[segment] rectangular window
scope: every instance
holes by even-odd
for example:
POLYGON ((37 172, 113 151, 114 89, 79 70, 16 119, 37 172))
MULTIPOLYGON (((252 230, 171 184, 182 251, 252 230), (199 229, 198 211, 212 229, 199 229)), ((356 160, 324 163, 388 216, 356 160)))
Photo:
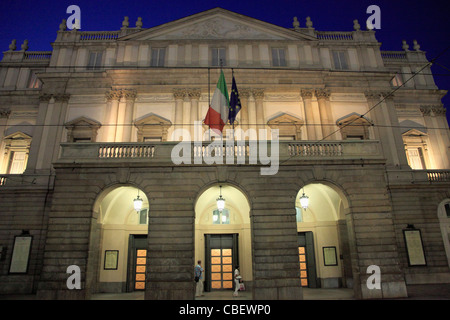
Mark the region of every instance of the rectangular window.
POLYGON ((396 74, 394 78, 392 78, 391 83, 392 86, 394 87, 398 87, 402 86, 403 83, 402 80, 401 74, 396 74))
POLYGON ((211 50, 212 58, 211 65, 214 66, 220 67, 221 66, 225 66, 226 64, 226 49, 224 48, 212 48, 211 50))
POLYGON ((153 67, 163 67, 165 62, 165 53, 166 49, 164 48, 153 48, 151 51, 151 61, 150 65, 153 67))
POLYGON ((411 168, 417 170, 421 170, 425 169, 425 165, 423 155, 422 148, 418 147, 419 148, 408 148, 407 150, 408 154, 409 164, 411 168))
POLYGON ((144 209, 139 212, 139 223, 140 225, 144 225, 147 224, 147 220, 148 214, 147 215, 148 209, 144 209))
POLYGON ((87 68, 88 70, 92 70, 101 68, 102 60, 102 52, 91 52, 90 51, 88 64, 87 68))
POLYGON ((346 53, 343 51, 334 51, 332 52, 333 56, 333 60, 335 69, 341 70, 345 70, 349 69, 346 53))
POLYGON ((217 209, 213 211, 213 224, 230 224, 230 215, 228 210, 226 209, 225 209, 221 212, 217 209))
POLYGON ((10 160, 7 173, 10 174, 21 174, 25 171, 27 157, 26 152, 22 151, 12 151, 10 155, 10 160))
POLYGON ((280 66, 282 67, 286 66, 285 51, 285 49, 281 48, 272 48, 272 65, 276 67, 280 66))
POLYGON ((39 80, 34 72, 31 72, 29 82, 27 87, 31 89, 38 89, 42 87, 42 82, 39 80))

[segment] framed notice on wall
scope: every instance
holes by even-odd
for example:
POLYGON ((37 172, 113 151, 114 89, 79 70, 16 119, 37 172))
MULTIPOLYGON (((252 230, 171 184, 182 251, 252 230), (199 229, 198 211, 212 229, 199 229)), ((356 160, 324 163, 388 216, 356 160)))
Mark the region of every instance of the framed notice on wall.
POLYGON ((403 231, 404 235, 409 266, 425 266, 427 265, 424 252, 422 240, 421 233, 419 229, 414 229, 404 229, 403 231))
POLYGON ((118 257, 119 251, 117 250, 107 250, 105 251, 104 264, 104 270, 117 270, 118 266, 118 257))
POLYGON ((323 251, 324 265, 327 266, 337 266, 337 260, 336 247, 332 246, 333 247, 323 247, 323 251))
POLYGON ((11 261, 9 271, 9 273, 20 274, 26 274, 28 270, 29 257, 30 253, 32 240, 32 236, 28 235, 22 235, 18 236, 15 236, 13 249, 11 261))

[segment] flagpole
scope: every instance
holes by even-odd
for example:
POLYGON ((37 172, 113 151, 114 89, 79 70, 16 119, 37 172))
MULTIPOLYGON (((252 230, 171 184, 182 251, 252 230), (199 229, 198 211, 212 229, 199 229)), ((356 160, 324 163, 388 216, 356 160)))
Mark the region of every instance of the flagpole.
MULTIPOLYGON (((208 109, 211 105, 210 94, 210 67, 208 67, 208 109)), ((211 129, 210 127, 208 131, 209 133, 209 141, 211 141, 211 129)))

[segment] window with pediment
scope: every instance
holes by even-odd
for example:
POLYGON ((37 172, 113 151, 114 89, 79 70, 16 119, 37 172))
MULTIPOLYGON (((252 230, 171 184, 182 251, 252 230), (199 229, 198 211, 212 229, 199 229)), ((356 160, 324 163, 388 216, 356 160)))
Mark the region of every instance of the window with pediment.
POLYGON ((272 129, 278 129, 279 135, 279 140, 301 140, 301 129, 304 123, 304 121, 292 115, 287 114, 283 113, 268 121, 268 126, 272 129))
POLYGON ((428 153, 427 146, 428 136, 425 132, 415 129, 410 129, 402 134, 403 139, 408 163, 412 169, 417 170, 423 170, 430 167, 428 163, 428 153))
POLYGON ((137 129, 137 138, 138 142, 166 141, 167 141, 168 129, 171 127, 172 123, 168 120, 164 118, 154 114, 150 114, 150 115, 135 122, 135 125, 137 129))
POLYGON ((66 123, 65 127, 67 130, 67 141, 72 142, 83 143, 96 142, 97 135, 98 129, 102 126, 99 122, 83 117, 81 117, 66 123))
POLYGON ((21 174, 25 171, 28 159, 29 151, 32 139, 32 137, 22 132, 16 132, 5 137, 4 140, 5 146, 4 150, 4 154, 2 164, 2 172, 9 174, 21 174))
POLYGON ((343 140, 366 140, 370 139, 369 136, 369 128, 372 124, 371 121, 365 118, 358 114, 355 113, 340 119, 337 121, 337 125, 340 129, 341 134, 343 140))

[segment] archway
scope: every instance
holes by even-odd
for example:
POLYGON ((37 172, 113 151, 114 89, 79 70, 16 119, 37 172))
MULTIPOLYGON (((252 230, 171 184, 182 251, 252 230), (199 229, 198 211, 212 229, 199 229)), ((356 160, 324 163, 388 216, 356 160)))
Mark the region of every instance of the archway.
POLYGON ((450 265, 450 199, 445 199, 447 200, 442 201, 438 207, 438 215, 440 227, 446 254, 449 267, 450 265))
POLYGON ((94 215, 97 219, 96 230, 90 232, 98 236, 91 236, 91 248, 97 258, 96 263, 90 264, 92 269, 96 271, 97 286, 94 291, 100 293, 118 293, 145 290, 145 285, 147 262, 148 211, 149 206, 147 197, 143 191, 133 186, 112 186, 101 193, 94 206, 94 215), (142 208, 137 211, 134 207, 134 201, 138 196, 142 201, 142 208))
POLYGON ((295 203, 299 250, 300 275, 302 287, 318 288, 316 287, 326 288, 353 287, 353 281, 350 252, 348 241, 348 235, 345 214, 348 209, 348 203, 342 192, 332 184, 322 182, 308 184, 298 192, 295 203), (302 208, 300 200, 304 193, 309 199, 308 208, 302 208))
POLYGON ((245 282, 246 290, 250 290, 252 281, 252 256, 250 214, 250 205, 244 193, 234 186, 227 184, 217 184, 203 191, 196 201, 195 208, 195 261, 201 260, 204 264, 205 274, 204 280, 205 291, 224 290, 231 290, 235 287, 232 277, 235 266, 239 265, 241 274, 245 282), (225 208, 220 212, 217 207, 216 199, 221 195, 225 200, 225 208))

